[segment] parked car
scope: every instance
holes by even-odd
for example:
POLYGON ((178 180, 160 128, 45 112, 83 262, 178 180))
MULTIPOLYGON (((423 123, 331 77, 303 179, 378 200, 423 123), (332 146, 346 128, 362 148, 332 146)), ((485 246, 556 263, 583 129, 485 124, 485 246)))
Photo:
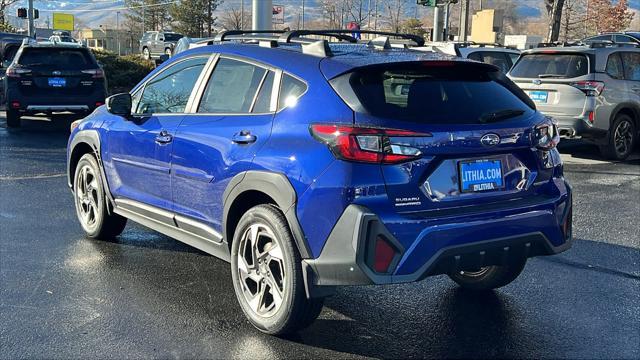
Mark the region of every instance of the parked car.
POLYGON ((192 38, 185 36, 178 41, 176 45, 173 49, 172 56, 176 55, 187 50, 195 47, 207 45, 207 42, 202 43, 203 40, 206 40, 206 38, 192 38))
POLYGON ((519 50, 503 46, 499 44, 480 44, 472 42, 430 42, 421 47, 413 47, 414 50, 433 51, 487 63, 498 67, 502 72, 507 73, 521 54, 519 50))
POLYGON ((269 334, 284 334, 309 325, 320 313, 324 297, 332 294, 336 286, 414 282, 438 274, 447 274, 462 287, 477 290, 495 289, 511 282, 521 273, 529 257, 559 253, 572 244, 572 192, 563 175, 556 128, 550 119, 537 112, 532 101, 495 66, 438 54, 377 46, 388 41, 372 41, 373 45, 336 43, 304 37, 317 34, 307 30, 269 36, 261 33, 254 43, 228 42, 254 37, 218 35, 216 44, 190 49, 162 64, 130 92, 109 97, 106 105, 73 125, 68 147, 68 185, 72 189, 78 218, 89 238, 112 238, 122 233, 128 218, 230 262, 234 290, 243 311, 254 326, 269 334))
POLYGON ((588 45, 592 43, 601 43, 605 41, 609 41, 615 43, 629 43, 636 44, 640 45, 640 32, 636 31, 626 31, 622 32, 615 32, 605 33, 598 35, 589 37, 582 40, 582 42, 588 45))
POLYGON ((640 48, 595 43, 590 46, 576 46, 541 48, 525 51, 509 74, 510 78, 524 90, 535 102, 540 111, 558 120, 560 135, 570 138, 580 137, 599 145, 603 155, 609 158, 621 160, 629 156, 638 140, 638 129, 640 129, 640 48))
POLYGON ((54 31, 52 36, 48 37, 48 41, 53 42, 60 42, 77 43, 78 41, 71 36, 70 32, 66 31, 54 31))
POLYGON ((11 63, 14 57, 26 36, 18 34, 6 33, 0 32, 0 106, 4 106, 4 80, 6 69, 11 63))
POLYGON ((140 52, 145 59, 157 58, 164 54, 170 57, 172 55, 173 49, 177 43, 183 36, 183 35, 177 33, 161 31, 147 31, 143 36, 140 42, 140 52))
POLYGON ((26 115, 50 115, 58 113, 72 113, 77 115, 84 116, 92 112, 95 108, 104 104, 106 93, 106 83, 103 71, 90 51, 84 46, 74 43, 59 43, 24 41, 7 70, 4 82, 7 124, 10 128, 20 126, 20 117, 26 115))

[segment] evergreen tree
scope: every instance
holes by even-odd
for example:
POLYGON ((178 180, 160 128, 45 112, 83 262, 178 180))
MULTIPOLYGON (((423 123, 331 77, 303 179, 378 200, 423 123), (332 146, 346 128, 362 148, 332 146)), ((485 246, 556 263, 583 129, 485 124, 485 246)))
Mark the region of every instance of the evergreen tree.
POLYGON ((162 30, 170 24, 171 20, 169 14, 169 6, 165 4, 167 0, 125 0, 125 6, 129 7, 129 11, 125 15, 125 26, 127 26, 132 33, 137 33, 141 34, 146 31, 162 30))
POLYGON ((193 37, 203 37, 212 35, 213 27, 217 19, 213 14, 216 9, 222 0, 183 0, 170 6, 170 14, 174 22, 174 29, 182 34, 193 37))

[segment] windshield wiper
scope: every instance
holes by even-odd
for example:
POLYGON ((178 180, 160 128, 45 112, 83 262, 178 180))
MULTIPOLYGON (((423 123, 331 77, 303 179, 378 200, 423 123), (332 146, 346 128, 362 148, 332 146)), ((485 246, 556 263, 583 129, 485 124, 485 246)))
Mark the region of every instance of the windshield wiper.
POLYGON ((541 78, 564 78, 564 75, 556 74, 539 74, 538 77, 541 78))
POLYGON ((488 123, 500 121, 519 116, 525 113, 525 111, 520 109, 506 109, 501 111, 485 113, 481 115, 479 119, 480 123, 488 123))

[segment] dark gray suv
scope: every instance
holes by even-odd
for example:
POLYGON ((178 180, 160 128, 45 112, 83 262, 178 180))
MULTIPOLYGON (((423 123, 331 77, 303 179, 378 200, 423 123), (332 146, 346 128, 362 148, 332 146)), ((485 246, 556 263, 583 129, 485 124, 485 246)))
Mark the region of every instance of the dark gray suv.
POLYGON ((640 48, 611 44, 595 43, 590 46, 576 46, 541 48, 525 51, 508 76, 531 97, 540 111, 558 120, 560 134, 565 137, 587 139, 597 144, 605 157, 620 160, 628 157, 639 138, 640 120, 640 48))
POLYGON ((140 45, 139 50, 145 59, 159 58, 162 55, 166 55, 170 57, 172 55, 173 49, 177 43, 183 36, 183 35, 174 32, 156 31, 149 31, 145 33, 140 41, 140 45))

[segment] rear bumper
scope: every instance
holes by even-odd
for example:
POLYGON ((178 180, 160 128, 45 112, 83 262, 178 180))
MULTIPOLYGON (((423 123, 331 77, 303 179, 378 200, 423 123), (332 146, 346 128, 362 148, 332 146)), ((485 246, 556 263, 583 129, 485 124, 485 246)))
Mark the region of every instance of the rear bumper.
POLYGON ((386 284, 419 281, 429 276, 493 265, 503 265, 515 260, 537 256, 557 254, 570 248, 572 244, 571 223, 572 210, 571 190, 567 184, 567 193, 547 203, 500 218, 487 214, 487 221, 456 221, 446 226, 430 226, 429 219, 406 219, 406 227, 411 228, 422 228, 416 234, 415 243, 404 249, 385 226, 382 220, 367 208, 353 204, 348 206, 333 229, 319 257, 315 259, 304 259, 303 264, 307 283, 317 288, 346 285, 386 284), (392 262, 388 273, 381 274, 372 270, 371 249, 379 235, 391 241, 398 252, 392 262))
POLYGON ((552 116, 558 123, 558 129, 562 137, 569 138, 581 138, 598 139, 606 137, 608 131, 606 130, 595 127, 588 122, 588 119, 581 117, 574 117, 552 116))

